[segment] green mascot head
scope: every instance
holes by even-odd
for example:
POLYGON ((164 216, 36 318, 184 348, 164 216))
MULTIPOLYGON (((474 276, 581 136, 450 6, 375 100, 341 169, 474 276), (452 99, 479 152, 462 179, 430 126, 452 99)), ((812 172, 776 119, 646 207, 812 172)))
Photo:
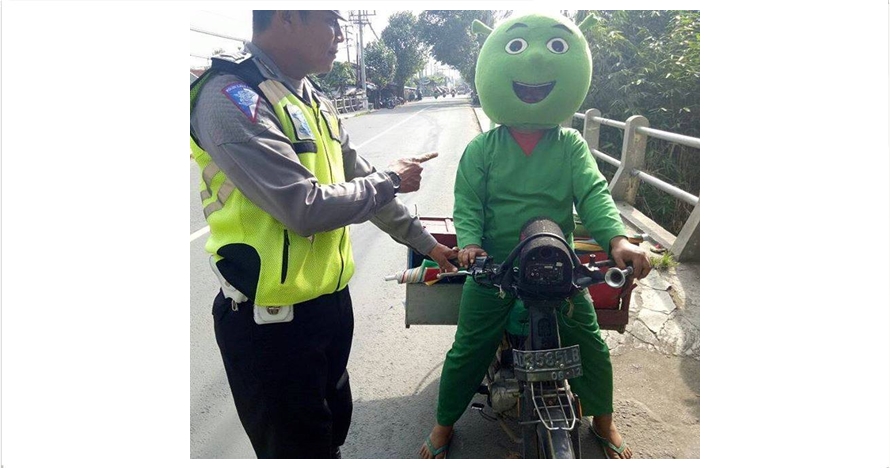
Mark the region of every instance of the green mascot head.
MULTIPOLYGON (((592 70, 591 53, 580 28, 564 17, 533 14, 508 19, 492 30, 477 20, 473 25, 474 32, 488 34, 478 57, 475 82, 481 104, 486 114, 496 123, 520 129, 541 129, 555 127, 578 110, 589 89, 592 70)), ((586 29, 594 23, 594 18, 590 16, 581 23, 581 28, 586 29)))

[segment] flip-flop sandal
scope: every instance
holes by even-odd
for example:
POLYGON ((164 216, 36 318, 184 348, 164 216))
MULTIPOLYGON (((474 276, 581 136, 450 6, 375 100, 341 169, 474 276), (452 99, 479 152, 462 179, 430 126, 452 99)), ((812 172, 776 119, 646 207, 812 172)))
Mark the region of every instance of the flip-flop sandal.
POLYGON ((620 447, 617 447, 613 444, 607 439, 600 436, 591 426, 590 430, 593 435, 597 438, 600 443, 607 458, 611 458, 606 450, 610 449, 616 453, 621 456, 627 447, 626 441, 622 440, 622 443, 620 447))
POLYGON ((431 459, 436 459, 438 455, 444 452, 445 456, 444 455, 443 459, 447 459, 447 451, 449 447, 451 440, 450 440, 440 447, 436 449, 433 446, 431 440, 431 436, 428 436, 425 443, 426 446, 431 455, 431 459))

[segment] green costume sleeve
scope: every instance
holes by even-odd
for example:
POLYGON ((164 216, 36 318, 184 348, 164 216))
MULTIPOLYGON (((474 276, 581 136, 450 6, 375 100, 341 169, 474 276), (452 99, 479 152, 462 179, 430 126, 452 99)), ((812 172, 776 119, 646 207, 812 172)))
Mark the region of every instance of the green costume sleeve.
POLYGON ((454 222, 458 243, 458 247, 463 248, 468 245, 473 244, 481 246, 483 229, 484 215, 483 203, 485 199, 486 187, 486 181, 484 155, 480 138, 476 137, 466 148, 461 158, 456 175, 454 187, 454 222))
POLYGON ((591 233, 594 238, 609 255, 611 249, 610 240, 617 236, 627 236, 618 211, 608 189, 608 184, 605 178, 600 172, 586 142, 575 129, 568 130, 572 154, 573 195, 576 208, 583 224, 591 233))

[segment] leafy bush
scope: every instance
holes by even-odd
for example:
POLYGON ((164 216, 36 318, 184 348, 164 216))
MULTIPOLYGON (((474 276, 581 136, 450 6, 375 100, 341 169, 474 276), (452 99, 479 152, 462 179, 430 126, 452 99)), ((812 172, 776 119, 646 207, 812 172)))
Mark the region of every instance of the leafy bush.
MULTIPOLYGON (((633 115, 644 115, 652 128, 697 137, 700 132, 700 13, 696 11, 587 11, 576 12, 575 22, 579 23, 591 12, 600 19, 594 28, 586 33, 593 57, 593 73, 591 89, 581 109, 598 108, 606 118, 623 121, 633 115)), ((699 195, 699 150, 649 137, 645 171, 692 194, 699 195)), ((693 207, 642 182, 637 196, 636 207, 674 234, 679 233, 693 207)), ((607 127, 601 127, 600 150, 620 159, 623 132, 607 127)), ((599 161, 601 171, 611 179, 615 172, 612 166, 599 161)))

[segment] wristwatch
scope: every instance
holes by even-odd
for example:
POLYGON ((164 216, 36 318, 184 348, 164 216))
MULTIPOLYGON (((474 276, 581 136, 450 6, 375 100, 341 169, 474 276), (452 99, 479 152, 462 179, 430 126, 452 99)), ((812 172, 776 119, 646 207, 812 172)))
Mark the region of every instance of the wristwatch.
POLYGON ((394 187, 395 193, 398 193, 400 188, 401 180, 400 176, 395 172, 390 170, 386 170, 385 173, 390 179, 394 187))

